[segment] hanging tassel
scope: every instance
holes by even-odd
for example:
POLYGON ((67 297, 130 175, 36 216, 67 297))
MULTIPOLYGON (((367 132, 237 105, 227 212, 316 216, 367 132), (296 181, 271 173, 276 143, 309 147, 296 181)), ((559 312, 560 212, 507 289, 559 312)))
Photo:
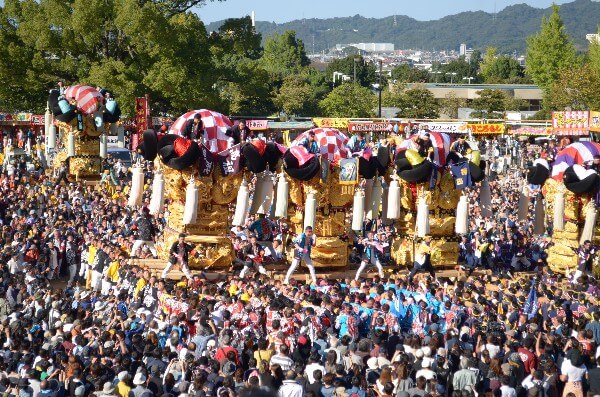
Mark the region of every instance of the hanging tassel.
POLYGON ((244 176, 238 192, 236 204, 235 211, 232 223, 233 226, 242 226, 245 224, 247 209, 248 211, 249 191, 247 182, 244 176))
POLYGON ((50 127, 53 123, 53 117, 51 112, 50 112, 48 106, 46 109, 44 120, 44 130, 45 136, 48 136, 50 127))
POLYGON ((381 203, 383 191, 382 185, 379 177, 376 177, 374 181, 370 198, 370 202, 369 202, 367 211, 366 218, 372 220, 377 220, 379 216, 379 210, 381 203))
POLYGON ((353 202, 352 226, 352 230, 357 231, 362 231, 364 224, 364 215, 365 197, 364 192, 360 189, 356 189, 353 202))
POLYGON ((536 197, 534 215, 535 215, 534 234, 541 235, 545 234, 545 211, 543 202, 543 198, 540 194, 536 197))
POLYGON ((481 216, 485 218, 492 217, 493 213, 491 207, 491 190, 487 178, 482 181, 480 191, 480 198, 481 216))
POLYGON ((286 178, 284 173, 281 173, 278 178, 277 187, 276 201, 275 210, 275 218, 287 218, 288 202, 289 190, 289 186, 286 178))
POLYGON ((162 171, 157 170, 154 175, 153 183, 152 188, 152 194, 150 202, 149 207, 150 214, 154 215, 158 215, 161 211, 164 205, 164 185, 165 187, 164 177, 162 171))
POLYGON ((134 207, 140 206, 142 204, 142 200, 144 184, 144 173, 140 167, 133 167, 132 172, 132 184, 129 197, 128 204, 129 206, 134 207))
POLYGON ((467 234, 468 230, 468 212, 469 208, 467 196, 461 195, 457 206, 456 213, 455 232, 459 235, 463 235, 467 234))
POLYGON ((269 172, 265 172, 257 177, 256 187, 254 193, 252 201, 252 205, 250 213, 255 214, 268 214, 272 203, 274 190, 273 180, 271 175, 269 172))
POLYGON ((371 197, 373 189, 374 180, 372 179, 366 179, 364 188, 365 204, 364 210, 368 212, 371 201, 371 197))
POLYGON ((67 153, 68 157, 72 157, 75 156, 75 135, 71 132, 69 132, 68 137, 67 153))
POLYGON ((48 133, 47 144, 48 149, 55 149, 56 147, 57 133, 56 127, 54 125, 50 125, 48 129, 48 133))
POLYGON ((389 186, 387 185, 383 187, 381 203, 381 219, 383 224, 386 225, 392 224, 393 222, 392 220, 388 218, 387 214, 388 208, 388 204, 389 186))
POLYGON ((103 135, 100 135, 99 143, 100 145, 99 152, 99 156, 102 158, 106 158, 107 154, 107 138, 106 134, 101 134, 103 135))
POLYGON ((518 205, 518 220, 521 221, 526 221, 528 217, 529 213, 529 202, 530 200, 528 187, 524 186, 520 195, 518 205))
MULTIPOLYGON (((125 146, 125 133, 124 128, 123 126, 119 126, 117 129, 118 145, 118 147, 124 148, 125 146)), ((113 125, 116 125, 116 123, 113 123, 113 125)))
POLYGON ((388 190, 387 209, 387 218, 392 219, 399 219, 401 215, 401 207, 400 203, 401 193, 401 188, 396 177, 391 182, 388 190))
POLYGON ((197 218, 198 192, 193 175, 190 180, 186 189, 186 198, 183 216, 183 224, 186 225, 194 224, 196 222, 197 218))
POLYGON ((586 212, 584 227, 580 239, 580 244, 583 244, 587 240, 592 241, 594 234, 594 230, 597 218, 598 212, 597 214, 597 209, 593 204, 589 206, 586 212))
POLYGON ((555 192, 554 203, 553 231, 554 230, 560 231, 564 230, 564 223, 565 201, 565 197, 564 192, 560 191, 556 193, 555 192))
POLYGON ((307 194, 304 211, 304 230, 309 226, 314 228, 316 219, 316 198, 314 193, 312 192, 307 194))
POLYGON ((423 237, 427 236, 430 232, 429 214, 429 210, 427 202, 425 198, 421 197, 419 200, 417 207, 417 237, 423 237))
POLYGON ((113 136, 118 134, 118 124, 114 122, 112 123, 110 123, 109 132, 110 130, 110 135, 114 135, 113 136))

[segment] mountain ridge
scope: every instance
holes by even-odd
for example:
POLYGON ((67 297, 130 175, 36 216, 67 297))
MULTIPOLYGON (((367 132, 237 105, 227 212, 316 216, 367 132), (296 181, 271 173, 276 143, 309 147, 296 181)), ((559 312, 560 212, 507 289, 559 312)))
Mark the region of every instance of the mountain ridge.
MULTIPOLYGON (((283 23, 257 21, 255 29, 263 35, 263 40, 272 33, 281 33, 287 30, 295 30, 297 36, 304 41, 307 53, 317 53, 340 44, 364 42, 385 42, 394 43, 396 49, 451 50, 458 50, 460 43, 465 43, 469 47, 482 50, 491 46, 496 47, 502 53, 523 53, 526 47, 525 38, 535 33, 540 29, 542 17, 551 14, 551 7, 543 9, 534 7, 523 3, 508 6, 495 14, 479 11, 469 11, 443 17, 437 20, 422 21, 403 15, 392 16, 380 18, 368 18, 358 15, 323 19, 315 18, 295 20, 283 23)), ((597 33, 600 22, 600 1, 584 0, 576 0, 560 5, 560 13, 566 28, 577 48, 582 51, 587 48, 586 33, 597 33)), ((225 21, 217 21, 206 26, 208 31, 215 31, 225 21)))

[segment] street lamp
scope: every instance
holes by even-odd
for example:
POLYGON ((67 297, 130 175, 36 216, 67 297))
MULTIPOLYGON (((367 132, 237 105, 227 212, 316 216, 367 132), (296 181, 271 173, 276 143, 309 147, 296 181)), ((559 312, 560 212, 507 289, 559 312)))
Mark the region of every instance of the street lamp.
POLYGON ((372 86, 378 93, 378 118, 381 118, 382 108, 382 87, 380 83, 374 83, 376 84, 372 84, 372 86))
POLYGON ((430 73, 435 74, 435 83, 438 83, 438 79, 439 75, 443 73, 442 71, 434 71, 430 73))
POLYGON ((445 75, 451 75, 451 84, 453 84, 453 79, 455 75, 456 77, 457 73, 458 72, 452 72, 450 73, 445 73, 445 75))
POLYGON ((475 78, 473 77, 463 77, 463 80, 468 80, 468 84, 470 85, 472 80, 475 78))

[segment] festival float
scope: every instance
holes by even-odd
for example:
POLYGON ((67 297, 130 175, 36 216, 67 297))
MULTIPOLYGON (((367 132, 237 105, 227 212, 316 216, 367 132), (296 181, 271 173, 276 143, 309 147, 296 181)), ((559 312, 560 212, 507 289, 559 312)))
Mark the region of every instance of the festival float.
POLYGON ((280 216, 285 213, 290 225, 291 232, 296 235, 302 233, 306 226, 312 226, 318 238, 317 246, 312 250, 312 259, 315 266, 325 268, 346 267, 348 263, 348 242, 344 237, 348 229, 348 214, 352 213, 352 230, 361 230, 365 216, 371 219, 379 211, 382 195, 382 190, 380 180, 385 174, 389 160, 388 147, 379 148, 377 155, 371 153, 371 149, 366 149, 349 158, 346 146, 349 138, 338 130, 331 128, 315 128, 299 135, 292 143, 283 156, 283 172, 278 177, 276 215, 280 216), (314 133, 316 142, 320 149, 320 156, 308 152, 301 144, 310 132, 314 133), (379 188, 379 194, 373 192, 374 186, 379 188), (362 177, 363 183, 359 184, 362 177))
POLYGON ((418 151, 417 136, 413 136, 405 140, 398 146, 395 158, 395 172, 391 179, 387 202, 388 206, 387 217, 395 220, 397 235, 392 248, 392 256, 396 263, 411 266, 414 261, 418 239, 428 235, 432 237, 431 248, 432 252, 431 261, 435 268, 455 267, 458 259, 458 243, 459 235, 467 233, 468 204, 467 199, 456 186, 455 176, 448 170, 447 166, 464 163, 468 169, 465 173, 473 184, 481 181, 481 203, 482 211, 491 214, 490 201, 490 187, 484 179, 485 161, 481 159, 479 151, 470 149, 464 157, 455 152, 450 152, 451 137, 443 133, 429 132, 432 148, 425 158, 418 151))
POLYGON ((53 165, 56 169, 66 162, 67 168, 67 173, 77 179, 97 179, 101 171, 101 163, 107 152, 107 135, 123 135, 124 131, 118 124, 121 113, 119 106, 110 91, 85 85, 73 85, 65 89, 63 93, 56 89, 50 91, 48 99, 48 107, 54 119, 48 128, 47 147, 55 151, 53 165))
POLYGON ((600 176, 593 170, 586 169, 585 165, 591 163, 595 155, 600 155, 600 144, 593 142, 577 142, 567 146, 558 153, 554 162, 550 163, 544 159, 537 159, 529 170, 527 179, 530 184, 542 185, 541 191, 545 199, 545 205, 546 213, 552 214, 552 236, 553 244, 548 250, 548 265, 552 271, 564 274, 568 274, 577 270, 578 262, 577 250, 585 240, 589 240, 596 246, 600 245, 600 236, 595 232, 598 227, 597 204, 597 194, 600 187, 600 176))

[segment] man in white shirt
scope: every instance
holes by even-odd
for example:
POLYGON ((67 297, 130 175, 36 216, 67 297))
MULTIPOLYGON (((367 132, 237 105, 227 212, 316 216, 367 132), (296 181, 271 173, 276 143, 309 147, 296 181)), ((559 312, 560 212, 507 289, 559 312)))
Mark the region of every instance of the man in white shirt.
POLYGON ((320 370, 322 374, 326 374, 326 371, 323 365, 320 364, 319 355, 316 353, 312 353, 309 359, 309 364, 306 365, 305 370, 305 375, 309 383, 311 384, 315 382, 314 373, 316 370, 320 370))
MULTIPOLYGON (((270 360, 270 366, 273 366, 275 364, 279 364, 283 371, 287 371, 291 369, 294 365, 294 361, 289 357, 289 349, 286 344, 282 344, 279 348, 279 353, 272 356, 270 360)), ((294 377, 295 380, 295 374, 294 377)))
POLYGON ((510 380, 509 376, 504 375, 501 379, 501 385, 500 389, 501 393, 501 397, 517 397, 516 390, 513 388, 509 386, 510 380))
POLYGON ((435 378, 436 377, 436 373, 435 372, 431 370, 431 358, 427 357, 424 357, 422 361, 422 369, 418 370, 416 374, 416 378, 423 377, 428 381, 435 378))
POLYGON ((286 378, 283 382, 279 389, 278 396, 281 397, 304 397, 304 390, 302 386, 296 382, 296 373, 292 370, 288 370, 286 373, 286 378))

